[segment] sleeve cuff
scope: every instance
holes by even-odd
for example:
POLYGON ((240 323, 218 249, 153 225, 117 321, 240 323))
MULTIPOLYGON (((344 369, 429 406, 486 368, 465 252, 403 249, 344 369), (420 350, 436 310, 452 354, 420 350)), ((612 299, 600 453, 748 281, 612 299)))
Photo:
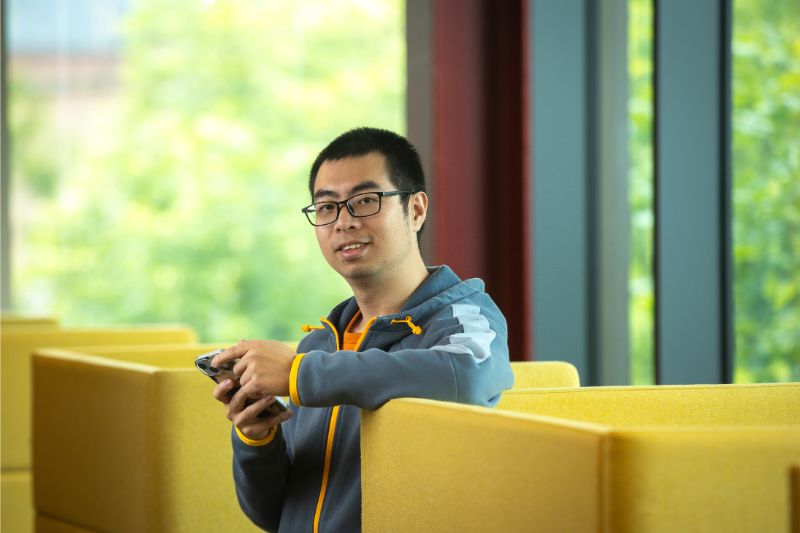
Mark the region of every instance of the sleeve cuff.
POLYGON ((274 438, 277 433, 278 426, 276 425, 271 427, 268 434, 265 438, 258 440, 251 439, 246 436, 242 433, 238 427, 234 426, 237 435, 242 442, 250 446, 264 446, 270 443, 274 438))
POLYGON ((290 396, 293 403, 298 406, 301 406, 297 384, 300 363, 305 354, 298 354, 293 360, 290 372, 289 380, 290 396))

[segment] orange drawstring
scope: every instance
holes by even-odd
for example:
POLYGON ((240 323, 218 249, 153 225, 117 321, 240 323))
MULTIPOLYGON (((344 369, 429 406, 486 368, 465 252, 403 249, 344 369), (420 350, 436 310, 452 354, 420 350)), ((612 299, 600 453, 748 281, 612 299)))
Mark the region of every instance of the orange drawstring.
POLYGON ((394 319, 390 322, 393 324, 398 323, 405 323, 409 326, 411 330, 414 335, 420 335, 422 332, 422 328, 414 324, 412 320, 411 316, 406 316, 405 319, 394 319))
POLYGON ((313 330, 320 330, 324 329, 324 326, 313 326, 309 324, 306 324, 301 326, 301 331, 305 332, 309 332, 313 330))

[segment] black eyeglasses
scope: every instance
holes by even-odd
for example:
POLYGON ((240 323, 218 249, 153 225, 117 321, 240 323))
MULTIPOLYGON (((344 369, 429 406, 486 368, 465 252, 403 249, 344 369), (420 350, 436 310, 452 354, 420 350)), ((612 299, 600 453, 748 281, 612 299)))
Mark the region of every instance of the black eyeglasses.
POLYGON ((322 226, 330 224, 337 220, 341 211, 342 206, 346 206, 349 213, 354 217, 362 218, 377 214, 381 208, 381 201, 382 197, 406 194, 413 194, 413 191, 377 191, 357 194, 343 201, 330 201, 314 203, 301 209, 313 226, 322 226))

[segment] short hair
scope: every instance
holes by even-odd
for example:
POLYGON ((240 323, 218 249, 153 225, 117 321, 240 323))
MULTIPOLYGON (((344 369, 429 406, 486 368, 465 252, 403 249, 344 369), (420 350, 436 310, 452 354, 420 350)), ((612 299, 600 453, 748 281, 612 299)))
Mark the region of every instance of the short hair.
MULTIPOLYGON (((420 157, 415 147, 405 138, 393 132, 383 129, 364 127, 360 127, 346 132, 335 139, 319 153, 312 166, 309 177, 309 191, 313 198, 314 187, 318 171, 325 161, 334 161, 350 157, 366 155, 370 153, 378 153, 383 155, 389 179, 398 190, 405 190, 413 192, 426 192, 425 179, 420 157)), ((403 208, 406 215, 408 214, 408 195, 402 195, 403 208)), ((422 226, 417 234, 422 233, 422 226)))

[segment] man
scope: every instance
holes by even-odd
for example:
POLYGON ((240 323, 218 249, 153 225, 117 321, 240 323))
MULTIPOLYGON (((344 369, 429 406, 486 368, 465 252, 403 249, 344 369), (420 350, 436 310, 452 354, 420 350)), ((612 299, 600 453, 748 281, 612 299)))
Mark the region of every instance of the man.
POLYGON ((429 207, 418 153, 406 139, 385 130, 362 128, 342 134, 320 153, 311 169, 309 187, 313 203, 302 210, 314 228, 323 257, 349 283, 354 296, 336 306, 320 326, 304 328, 311 332, 298 344, 298 354, 279 341, 243 341, 214 358, 214 366, 239 358, 233 370, 240 378, 241 389, 227 399, 235 384, 228 380, 215 387, 215 397, 227 406, 227 416, 233 423, 234 475, 239 501, 246 514, 260 527, 283 532, 320 531, 360 531, 361 507, 360 474, 360 410, 377 408, 394 397, 419 397, 492 406, 513 382, 508 355, 506 322, 478 279, 462 281, 446 266, 425 268, 417 240, 429 207), (267 418, 257 417, 277 396, 290 396, 289 412, 267 418))

